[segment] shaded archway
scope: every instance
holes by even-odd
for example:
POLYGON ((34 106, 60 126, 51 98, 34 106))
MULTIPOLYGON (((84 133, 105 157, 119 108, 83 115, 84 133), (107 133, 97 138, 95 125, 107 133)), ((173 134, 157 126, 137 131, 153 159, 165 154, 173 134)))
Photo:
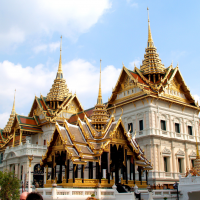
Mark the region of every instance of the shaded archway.
POLYGON ((37 164, 34 166, 33 177, 33 184, 35 185, 37 182, 39 185, 39 187, 43 187, 44 179, 44 168, 39 165, 41 164, 37 164))

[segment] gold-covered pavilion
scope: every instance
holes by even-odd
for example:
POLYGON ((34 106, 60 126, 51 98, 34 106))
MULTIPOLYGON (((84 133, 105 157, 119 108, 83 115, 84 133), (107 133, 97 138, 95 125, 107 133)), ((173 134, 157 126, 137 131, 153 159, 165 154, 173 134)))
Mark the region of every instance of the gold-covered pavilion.
POLYGON ((65 121, 63 127, 56 123, 56 127, 49 143, 45 156, 42 157, 41 166, 46 167, 47 173, 51 167, 51 175, 50 180, 47 176, 45 187, 50 187, 54 181, 60 186, 65 187, 95 187, 99 186, 104 187, 112 187, 114 183, 117 184, 120 182, 131 187, 136 184, 140 188, 147 188, 147 181, 142 181, 142 175, 143 171, 147 172, 152 169, 151 163, 146 158, 142 150, 134 137, 128 132, 126 130, 123 124, 121 117, 116 121, 114 115, 109 118, 105 105, 103 104, 101 90, 101 67, 100 70, 100 77, 99 92, 96 105, 91 116, 90 120, 84 112, 83 113, 84 118, 82 121, 77 115, 77 122, 75 126, 65 121), (136 166, 139 173, 139 180, 136 180, 135 174, 136 166), (119 179, 119 170, 123 171, 123 178, 119 179), (87 165, 88 169, 87 178, 85 175, 84 170, 87 165), (106 170, 106 176, 103 180, 103 170, 106 170), (63 165, 65 169, 65 175, 62 176, 63 165), (70 166, 74 167, 70 172, 70 166), (128 167, 130 175, 128 179, 128 167), (78 174, 78 170, 82 172, 78 174))

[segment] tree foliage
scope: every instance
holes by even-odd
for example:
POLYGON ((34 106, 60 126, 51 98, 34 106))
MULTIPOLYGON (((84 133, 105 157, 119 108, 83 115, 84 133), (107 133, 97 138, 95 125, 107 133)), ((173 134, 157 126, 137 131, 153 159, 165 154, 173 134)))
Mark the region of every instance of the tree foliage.
POLYGON ((15 172, 10 172, 6 171, 2 172, 0 170, 0 199, 3 200, 18 200, 20 197, 20 191, 19 193, 20 185, 20 181, 16 176, 14 173, 15 172))

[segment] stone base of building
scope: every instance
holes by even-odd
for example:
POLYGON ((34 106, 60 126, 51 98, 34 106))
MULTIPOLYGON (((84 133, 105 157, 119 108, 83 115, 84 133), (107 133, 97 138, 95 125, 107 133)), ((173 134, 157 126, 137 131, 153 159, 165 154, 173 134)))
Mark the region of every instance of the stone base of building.
MULTIPOLYGON (((87 179, 75 178, 75 182, 73 182, 73 179, 69 179, 68 182, 69 183, 66 183, 66 179, 63 179, 62 183, 57 183, 57 180, 47 180, 45 185, 43 186, 46 188, 52 187, 52 185, 54 182, 58 185, 57 186, 64 188, 98 188, 96 187, 105 188, 112 188, 112 187, 114 184, 114 179, 109 181, 111 182, 109 183, 108 184, 108 179, 101 179, 101 184, 98 179, 87 179)), ((147 188, 147 182, 145 181, 135 181, 135 183, 134 184, 134 180, 128 180, 128 183, 126 183, 126 180, 121 179, 121 184, 127 185, 130 187, 134 187, 136 184, 138 187, 139 188, 147 188)))

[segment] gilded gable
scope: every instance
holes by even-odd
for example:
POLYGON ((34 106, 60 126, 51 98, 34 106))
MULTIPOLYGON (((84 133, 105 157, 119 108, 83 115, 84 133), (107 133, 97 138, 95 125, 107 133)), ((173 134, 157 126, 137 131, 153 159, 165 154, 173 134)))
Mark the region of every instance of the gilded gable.
POLYGON ((68 113, 76 113, 81 111, 78 104, 75 100, 73 100, 68 107, 67 110, 68 113))
POLYGON ((110 137, 114 139, 126 140, 126 138, 122 132, 120 128, 118 128, 115 132, 110 134, 110 137))

